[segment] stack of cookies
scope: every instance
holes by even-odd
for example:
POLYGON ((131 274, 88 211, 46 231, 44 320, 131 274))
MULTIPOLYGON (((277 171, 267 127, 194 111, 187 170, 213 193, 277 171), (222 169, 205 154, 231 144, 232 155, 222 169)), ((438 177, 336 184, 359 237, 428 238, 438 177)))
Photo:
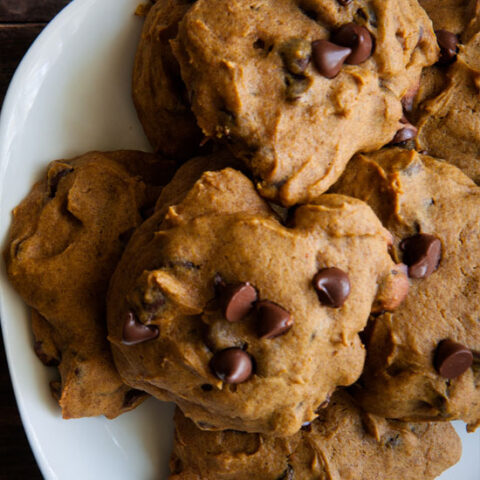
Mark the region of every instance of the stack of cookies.
POLYGON ((10 280, 31 308, 35 352, 45 364, 58 366, 59 379, 50 385, 65 418, 101 415, 112 418, 139 405, 148 396, 177 403, 175 441, 171 462, 171 480, 315 480, 433 479, 459 460, 462 444, 448 421, 462 419, 472 432, 480 423, 480 186, 480 124, 477 113, 480 84, 480 6, 473 0, 293 0, 158 0, 137 10, 146 17, 133 74, 133 96, 140 120, 155 152, 90 152, 76 159, 51 162, 47 174, 15 210, 5 258, 10 280))

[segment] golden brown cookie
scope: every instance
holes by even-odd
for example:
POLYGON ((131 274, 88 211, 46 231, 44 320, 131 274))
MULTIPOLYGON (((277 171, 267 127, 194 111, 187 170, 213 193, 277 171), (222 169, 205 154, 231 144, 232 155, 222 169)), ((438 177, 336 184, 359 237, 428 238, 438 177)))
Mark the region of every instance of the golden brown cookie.
MULTIPOLYGON (((434 90, 437 95, 422 104, 417 124, 418 130, 417 143, 418 149, 427 151, 431 155, 445 159, 458 167, 478 184, 480 180, 480 124, 477 113, 480 108, 480 63, 478 59, 480 52, 480 30, 464 44, 460 44, 456 56, 440 84, 445 84, 444 88, 434 90)), ((429 94, 427 98, 433 96, 429 94)))
POLYGON ((136 406, 146 396, 124 384, 115 370, 106 336, 105 315, 105 298, 109 279, 131 233, 142 221, 141 211, 151 206, 163 183, 171 177, 171 166, 150 154, 124 151, 108 153, 92 152, 77 158, 52 162, 45 177, 35 185, 24 201, 15 209, 7 247, 4 253, 9 279, 28 305, 32 307, 32 326, 35 339, 35 352, 46 365, 58 365, 62 382, 52 382, 52 392, 59 402, 64 418, 103 415, 112 418, 136 406))
POLYGON ((235 431, 211 432, 201 431, 177 409, 175 416, 175 444, 170 464, 172 473, 169 480, 306 480, 313 479, 354 480, 364 479, 373 480, 427 480, 435 478, 459 460, 461 452, 461 443, 451 424, 409 424, 385 419, 363 412, 348 394, 339 391, 335 393, 329 405, 321 410, 318 418, 291 438, 279 438, 235 431))
POLYGON ((394 312, 372 317, 365 335, 367 357, 365 369, 356 392, 364 408, 383 416, 408 420, 443 420, 462 419, 469 424, 470 431, 480 424, 480 298, 478 294, 480 283, 480 189, 457 168, 449 164, 415 152, 396 149, 386 149, 370 155, 356 155, 334 190, 366 201, 393 235, 396 256, 409 266, 411 285, 409 294, 402 306, 394 312))
POLYGON ((435 30, 446 30, 461 36, 468 27, 477 13, 480 6, 477 0, 419 0, 420 5, 423 7, 432 21, 435 30))
POLYGON ((337 180, 351 156, 356 152, 376 150, 390 141, 402 126, 399 122, 402 116, 401 99, 418 82, 422 67, 435 63, 437 56, 437 45, 430 21, 416 0, 357 0, 353 2, 338 2, 333 0, 197 0, 180 23, 178 36, 172 44, 174 53, 180 63, 182 76, 192 99, 192 108, 205 135, 226 141, 254 174, 262 196, 278 201, 287 206, 310 201, 325 191, 337 180))
POLYGON ((171 50, 170 42, 177 34, 178 23, 193 3, 189 0, 158 0, 150 9, 146 18, 136 56, 133 75, 133 97, 139 118, 147 136, 154 149, 168 156, 179 159, 187 159, 197 152, 203 136, 190 109, 186 88, 181 80, 179 66, 171 50))
POLYGON ((208 157, 187 163, 162 192, 155 214, 141 226, 133 236, 111 281, 108 299, 108 329, 116 364, 123 379, 132 387, 144 390, 161 399, 175 401, 185 413, 204 429, 232 428, 285 435, 296 433, 303 423, 314 419, 316 409, 338 385, 349 385, 360 376, 364 360, 364 350, 357 333, 365 326, 373 302, 377 298, 380 308, 394 308, 406 293, 406 278, 387 254, 391 237, 364 202, 338 195, 324 195, 316 203, 298 207, 289 227, 283 226, 244 174, 231 168, 203 173, 200 164, 208 165, 215 160, 208 157))

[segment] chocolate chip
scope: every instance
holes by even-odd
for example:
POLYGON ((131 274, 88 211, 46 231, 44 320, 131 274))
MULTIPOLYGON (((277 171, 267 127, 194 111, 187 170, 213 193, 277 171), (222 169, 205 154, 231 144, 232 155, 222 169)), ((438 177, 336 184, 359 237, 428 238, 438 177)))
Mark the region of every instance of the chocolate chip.
POLYGON ((470 349, 465 346, 450 339, 447 339, 440 342, 437 347, 435 354, 434 364, 436 369, 442 377, 452 379, 461 375, 471 367, 473 360, 473 355, 470 349))
POLYGON ((312 79, 308 77, 290 74, 287 73, 285 76, 286 94, 286 99, 293 102, 299 99, 310 87, 312 83, 312 79))
POLYGON ((209 384, 203 384, 202 383, 201 388, 204 392, 209 392, 213 390, 213 386, 209 384))
POLYGON ((230 322, 237 322, 243 319, 250 311, 253 307, 253 304, 258 298, 256 290, 250 283, 246 282, 235 285, 228 285, 222 288, 221 292, 224 308, 223 310, 225 318, 230 322))
POLYGON ((391 142, 392 145, 396 145, 403 144, 409 141, 414 139, 417 135, 417 128, 412 125, 408 123, 405 127, 403 127, 397 131, 394 137, 391 142))
POLYGON ((440 261, 442 248, 440 240, 435 236, 427 234, 418 234, 404 239, 400 244, 400 248, 403 252, 403 261, 408 267, 408 273, 411 278, 425 278, 432 274, 438 267, 440 261))
POLYGON ((129 346, 134 345, 150 340, 157 338, 159 334, 159 330, 157 326, 151 325, 145 325, 138 321, 134 314, 131 312, 127 312, 123 329, 122 343, 129 346))
POLYGON ((210 367, 212 371, 219 379, 228 384, 236 384, 241 383, 247 380, 251 377, 253 370, 253 362, 251 356, 240 348, 232 347, 233 348, 228 348, 215 353, 210 362, 210 367))
POLYGON ((346 6, 352 2, 352 0, 338 0, 338 3, 343 6, 346 6))
POLYGON ((336 308, 340 307, 343 305, 350 293, 350 283, 348 275, 340 269, 335 267, 325 268, 318 271, 313 280, 313 285, 317 293, 319 299, 322 304, 329 307, 336 308))
POLYGON ((304 39, 293 38, 283 44, 281 48, 281 55, 286 68, 289 72, 295 75, 300 75, 304 73, 310 61, 312 48, 311 43, 304 39))
POLYGON ((339 46, 324 39, 312 42, 312 58, 315 66, 319 73, 330 79, 338 75, 345 60, 352 52, 350 48, 339 46))
POLYGON ((344 25, 332 35, 332 41, 336 44, 341 46, 350 48, 353 52, 346 58, 345 63, 355 65, 357 65, 367 60, 371 56, 373 47, 373 41, 372 36, 366 28, 352 22, 344 25))
POLYGON ((437 37, 437 41, 440 48, 440 55, 438 63, 442 65, 447 65, 455 61, 457 54, 459 41, 457 36, 451 32, 442 29, 435 31, 437 37))
POLYGON ((257 309, 257 331, 260 338, 268 339, 272 339, 288 332, 292 327, 294 322, 289 312, 275 303, 268 300, 264 300, 257 303, 256 307, 257 309))

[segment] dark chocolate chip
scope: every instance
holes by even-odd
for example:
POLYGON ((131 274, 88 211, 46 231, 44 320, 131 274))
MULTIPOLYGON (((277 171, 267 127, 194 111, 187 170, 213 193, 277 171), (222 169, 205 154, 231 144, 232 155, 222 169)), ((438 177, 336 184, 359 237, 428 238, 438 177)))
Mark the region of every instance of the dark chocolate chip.
POLYGON ((338 75, 345 60, 352 52, 350 48, 339 46, 324 39, 312 42, 312 57, 314 65, 319 72, 321 74, 327 78, 331 79, 338 75))
POLYGON ((286 99, 293 102, 299 99, 310 87, 312 83, 312 79, 308 77, 304 76, 295 75, 287 73, 285 76, 286 94, 286 99))
POLYGON ((344 60, 348 64, 357 65, 367 60, 372 55, 373 43, 372 35, 370 33, 366 28, 352 22, 344 25, 332 35, 332 41, 336 44, 341 46, 350 48, 353 52, 344 60))
POLYGON ((237 322, 243 319, 251 310, 253 308, 253 304, 258 298, 256 290, 250 283, 246 282, 235 285, 228 285, 224 287, 221 292, 224 308, 224 315, 228 322, 237 322))
POLYGON ((313 285, 317 293, 319 299, 322 304, 329 307, 336 308, 340 307, 343 305, 350 293, 350 283, 348 275, 340 269, 335 267, 325 268, 318 271, 313 280, 313 285))
POLYGON ((283 44, 281 48, 281 55, 286 68, 289 72, 295 75, 302 75, 306 69, 310 61, 312 48, 311 43, 304 39, 293 38, 283 44))
POLYGON ((131 312, 127 312, 123 329, 122 343, 129 346, 134 345, 150 340, 157 338, 159 334, 159 330, 157 326, 151 325, 145 325, 138 321, 134 314, 131 312))
POLYGON ((440 55, 438 63, 442 65, 447 65, 455 61, 457 54, 459 41, 457 36, 451 32, 442 29, 435 31, 437 37, 437 41, 440 48, 440 55))
POLYGON ((267 300, 264 300, 257 303, 256 307, 257 311, 257 331, 260 338, 268 339, 272 339, 288 332, 292 327, 294 322, 289 312, 275 303, 267 300))
POLYGON ((410 124, 406 124, 406 126, 398 130, 395 135, 391 142, 392 145, 397 145, 402 144, 414 139, 417 135, 417 128, 410 124))
POLYGON ((232 347, 233 348, 228 348, 215 353, 210 362, 210 367, 212 371, 219 379, 228 384, 236 384, 241 383, 247 380, 251 377, 253 370, 253 362, 251 356, 240 348, 232 347))
POLYGON ((346 6, 352 2, 352 0, 337 0, 340 5, 345 6, 346 6))
POLYGON ((434 363, 436 369, 442 377, 452 379, 461 375, 469 369, 473 362, 473 354, 469 348, 450 339, 447 339, 440 342, 437 347, 435 354, 434 363))
POLYGON ((417 234, 403 240, 400 244, 400 248, 403 252, 403 261, 408 267, 408 273, 411 278, 425 278, 432 274, 438 267, 440 261, 442 248, 440 240, 435 236, 427 234, 417 234))
POLYGON ((202 383, 201 388, 204 392, 209 392, 213 390, 213 386, 209 384, 203 384, 202 383))

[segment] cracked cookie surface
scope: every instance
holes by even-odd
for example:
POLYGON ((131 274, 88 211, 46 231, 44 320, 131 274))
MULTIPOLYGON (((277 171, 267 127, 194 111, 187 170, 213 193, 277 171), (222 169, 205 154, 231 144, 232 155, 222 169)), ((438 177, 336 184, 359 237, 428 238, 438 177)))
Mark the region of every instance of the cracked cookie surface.
POLYGON ((51 383, 53 396, 59 401, 64 418, 104 415, 110 419, 133 408, 145 398, 145 394, 132 389, 123 383, 115 368, 106 336, 105 299, 109 280, 129 236, 142 221, 141 210, 153 204, 162 184, 169 180, 170 164, 164 164, 168 171, 162 169, 155 156, 138 152, 121 151, 107 153, 93 152, 77 158, 52 162, 44 179, 37 183, 23 202, 15 208, 7 247, 4 253, 9 280, 28 305, 33 308, 32 325, 35 340, 34 349, 44 364, 57 366, 62 380, 51 383))
POLYGON ((436 40, 430 22, 423 9, 413 0, 356 0, 344 6, 332 0, 197 0, 180 23, 173 50, 180 64, 182 77, 188 89, 198 123, 207 137, 224 139, 252 171, 262 195, 285 205, 308 202, 325 191, 337 180, 351 156, 359 151, 372 151, 391 141, 400 126, 399 122, 402 116, 401 99, 418 81, 422 67, 435 63, 437 56, 436 40))
POLYGON ((478 295, 480 280, 480 245, 478 241, 480 230, 480 189, 458 169, 448 163, 411 151, 396 149, 387 149, 370 155, 356 155, 333 191, 354 196, 367 202, 394 236, 394 246, 397 257, 410 265, 411 286, 406 301, 394 312, 372 317, 364 336, 368 353, 364 372, 355 393, 366 409, 383 416, 411 420, 444 420, 461 419, 468 423, 468 430, 474 430, 480 422, 480 301, 478 295))
POLYGON ((174 401, 200 428, 216 430, 230 428, 286 435, 296 433, 303 423, 316 417, 315 410, 338 385, 350 385, 360 375, 364 360, 364 350, 358 335, 365 325, 373 303, 393 307, 404 297, 405 278, 388 255, 390 236, 366 204, 354 199, 338 195, 325 195, 312 204, 299 206, 286 228, 244 175, 231 167, 200 173, 212 164, 215 158, 200 158, 185 164, 162 192, 154 215, 141 226, 132 237, 111 282, 108 298, 108 329, 116 364, 125 382, 161 399, 174 401))

